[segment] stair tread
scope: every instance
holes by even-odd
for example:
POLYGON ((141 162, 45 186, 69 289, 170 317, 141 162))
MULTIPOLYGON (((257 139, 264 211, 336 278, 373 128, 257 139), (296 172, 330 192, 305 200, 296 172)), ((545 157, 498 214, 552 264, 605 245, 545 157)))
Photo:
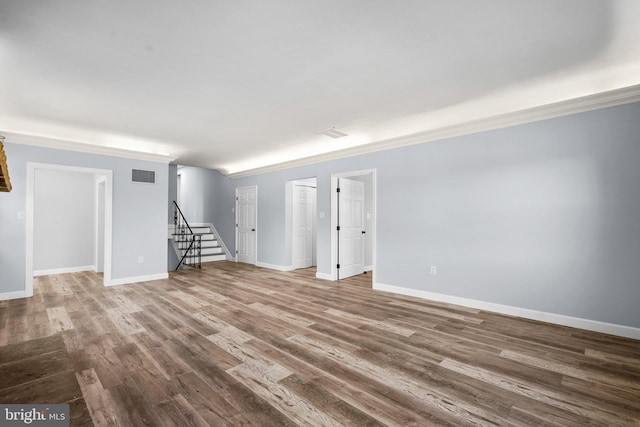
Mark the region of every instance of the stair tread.
MULTIPOLYGON (((212 245, 217 246, 221 246, 217 240, 218 239, 213 239, 215 240, 207 240, 201 241, 201 245, 203 246, 206 245, 209 247, 212 245)), ((176 243, 186 245, 188 245, 192 242, 189 240, 185 241, 176 241, 176 243)))
MULTIPOLYGON (((200 240, 200 253, 199 257, 201 262, 212 262, 226 260, 226 254, 217 235, 212 231, 210 227, 205 225, 201 226, 197 226, 191 225, 190 229, 192 233, 188 232, 184 233, 172 233, 170 229, 170 235, 174 242, 174 248, 180 253, 180 257, 184 256, 187 252, 192 241, 191 236, 198 236, 200 240)), ((189 265, 189 259, 198 255, 192 254, 186 257, 184 264, 189 265)), ((172 231, 176 231, 175 227, 172 231)))

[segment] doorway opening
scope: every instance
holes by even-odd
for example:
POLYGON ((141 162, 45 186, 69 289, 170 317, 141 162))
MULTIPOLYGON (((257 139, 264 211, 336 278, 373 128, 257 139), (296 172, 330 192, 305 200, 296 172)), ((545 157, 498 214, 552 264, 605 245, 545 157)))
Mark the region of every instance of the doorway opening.
POLYGON ((287 182, 288 190, 291 207, 287 209, 291 214, 290 228, 291 242, 291 264, 293 269, 300 269, 309 268, 317 265, 317 180, 314 176, 313 178, 303 179, 287 182))
MULTIPOLYGON (((49 173, 72 174, 79 174, 92 181, 93 194, 87 195, 93 205, 93 209, 86 215, 90 216, 93 229, 82 233, 77 239, 85 239, 88 234, 95 242, 90 249, 93 254, 93 269, 96 271, 103 270, 103 283, 106 287, 111 283, 112 263, 111 251, 112 245, 112 192, 113 184, 112 171, 108 170, 28 162, 27 166, 26 207, 26 252, 25 275, 25 297, 33 296, 34 256, 36 248, 41 253, 47 253, 36 246, 35 236, 36 220, 39 227, 48 221, 55 221, 56 213, 43 210, 47 208, 36 202, 37 191, 46 181, 42 179, 49 173)), ((86 266, 74 266, 70 268, 66 266, 62 268, 48 268, 38 267, 39 272, 63 272, 80 271, 73 269, 86 266)), ((69 192, 69 188, 60 188, 60 190, 69 192)))
POLYGON ((371 271, 375 277, 376 252, 375 248, 376 236, 376 169, 365 170, 333 174, 331 179, 331 280, 337 280, 371 271))

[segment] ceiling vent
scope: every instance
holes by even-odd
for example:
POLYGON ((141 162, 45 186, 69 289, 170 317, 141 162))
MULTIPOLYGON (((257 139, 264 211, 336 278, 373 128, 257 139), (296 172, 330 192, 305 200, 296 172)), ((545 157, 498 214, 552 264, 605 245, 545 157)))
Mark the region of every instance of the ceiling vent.
POLYGON ((344 137, 349 135, 345 132, 339 130, 334 127, 333 127, 326 129, 315 132, 318 134, 324 135, 333 138, 339 138, 344 137))
POLYGON ((151 171, 132 169, 132 182, 147 183, 155 183, 155 171, 151 171))

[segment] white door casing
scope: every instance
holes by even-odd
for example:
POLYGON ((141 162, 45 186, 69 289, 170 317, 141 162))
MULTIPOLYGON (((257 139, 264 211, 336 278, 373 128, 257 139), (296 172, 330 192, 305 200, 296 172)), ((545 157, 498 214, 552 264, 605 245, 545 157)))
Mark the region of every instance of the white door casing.
POLYGON ((34 220, 36 207, 34 202, 36 181, 35 178, 35 171, 39 169, 52 170, 58 170, 91 174, 96 176, 98 180, 105 182, 104 201, 104 228, 103 267, 104 271, 103 278, 103 286, 110 286, 112 283, 112 264, 113 212, 113 171, 73 166, 27 162, 26 199, 26 251, 25 274, 25 288, 21 297, 29 297, 33 296, 33 267, 34 245, 34 220))
POLYGON ((96 245, 95 250, 95 271, 99 273, 104 273, 104 255, 105 229, 104 225, 105 221, 105 202, 106 180, 103 176, 96 179, 96 225, 95 230, 96 236, 95 241, 96 245))
POLYGON ((257 186, 236 188, 236 261, 243 262, 256 265, 257 241, 257 186))
POLYGON ((338 235, 338 265, 339 263, 338 276, 340 279, 364 273, 363 246, 364 216, 364 183, 346 178, 338 178, 338 224, 339 228, 338 235))
POLYGON ((293 267, 297 269, 302 268, 307 268, 313 265, 314 248, 313 241, 315 208, 314 204, 315 188, 303 185, 298 185, 294 184, 293 189, 293 256, 293 267))

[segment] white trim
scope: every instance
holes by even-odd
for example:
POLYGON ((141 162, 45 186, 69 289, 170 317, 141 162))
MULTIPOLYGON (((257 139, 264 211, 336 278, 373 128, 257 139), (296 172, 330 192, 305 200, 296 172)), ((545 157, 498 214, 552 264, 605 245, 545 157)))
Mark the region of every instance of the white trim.
POLYGON ((334 281, 338 279, 337 264, 337 249, 338 245, 337 238, 337 219, 338 215, 337 208, 334 198, 337 193, 338 178, 345 178, 372 174, 373 216, 373 224, 372 261, 371 270, 373 271, 372 278, 374 284, 376 277, 377 250, 376 250, 378 230, 377 229, 377 168, 368 169, 349 172, 337 173, 331 175, 330 204, 331 213, 330 220, 331 221, 330 228, 331 232, 330 243, 330 248, 331 252, 330 257, 331 262, 330 269, 330 280, 334 281))
POLYGON ((338 183, 338 178, 332 175, 330 179, 331 188, 330 189, 330 262, 330 267, 329 280, 334 281, 338 279, 336 266, 338 257, 337 252, 338 244, 336 228, 338 212, 337 209, 337 204, 335 200, 338 183))
POLYGON ((116 286, 129 284, 150 281, 167 279, 170 275, 167 273, 158 273, 160 274, 140 276, 130 277, 118 279, 114 279, 107 283, 105 283, 105 286, 116 286))
POLYGON ((293 271, 294 269, 293 265, 286 266, 282 266, 268 263, 261 262, 257 262, 256 265, 257 267, 261 267, 279 271, 287 272, 288 271, 293 271))
POLYGON ((316 277, 317 279, 333 281, 335 280, 332 276, 331 274, 316 272, 316 277))
MULTIPOLYGON (((295 258, 296 254, 294 250, 297 246, 296 231, 294 227, 298 211, 294 205, 295 191, 295 187, 298 186, 313 188, 315 190, 315 194, 312 212, 313 216, 312 235, 315 235, 315 245, 312 245, 312 261, 310 267, 317 265, 318 242, 317 241, 318 225, 317 180, 317 175, 312 177, 290 180, 285 182, 285 239, 289 247, 286 257, 291 259, 291 262, 295 270, 295 258)), ((308 268, 306 267, 297 267, 300 268, 308 268)))
POLYGON ((175 160, 175 157, 164 154, 159 154, 135 151, 125 149, 109 147, 46 137, 10 132, 2 131, 4 136, 13 143, 27 145, 78 152, 101 155, 156 162, 167 164, 175 160))
MULTIPOLYGON (((100 215, 99 208, 101 201, 99 197, 101 184, 104 184, 104 189, 105 193, 103 210, 106 209, 106 189, 107 187, 105 175, 97 175, 95 179, 94 208, 94 243, 95 241, 94 250, 94 262, 95 266, 94 271, 98 272, 98 266, 100 265, 99 254, 100 253, 99 246, 100 242, 99 219, 100 215)), ((103 243, 103 271, 104 269, 104 241, 103 243)), ((103 220, 106 220, 106 212, 103 212, 103 220)))
POLYGON ((463 306, 503 314, 539 321, 620 336, 635 339, 640 339, 640 328, 637 328, 621 325, 551 313, 471 299, 424 291, 373 282, 373 289, 383 291, 430 300, 463 306))
POLYGON ((217 239, 223 250, 225 254, 227 259, 234 259, 236 258, 231 255, 231 253, 225 244, 221 236, 218 232, 214 225, 211 223, 203 223, 207 226, 209 226, 214 235, 217 239))
POLYGON ((14 291, 12 292, 8 292, 0 293, 0 301, 4 300, 8 300, 24 298, 31 296, 32 295, 27 295, 25 291, 14 291))
POLYGON ((34 221, 35 171, 39 169, 48 170, 56 170, 90 174, 100 177, 104 177, 105 183, 105 229, 104 268, 103 281, 105 285, 111 281, 112 257, 112 224, 113 176, 113 171, 109 170, 43 163, 27 162, 26 197, 26 248, 25 271, 25 297, 29 297, 33 296, 33 279, 34 221))
POLYGON ((373 269, 373 265, 367 265, 369 266, 364 266, 364 271, 367 272, 372 271, 373 269))
POLYGON ((33 262, 34 232, 34 214, 35 178, 35 170, 37 166, 28 162, 27 165, 26 192, 26 248, 25 271, 25 287, 24 291, 25 297, 33 297, 33 262))
POLYGON ((94 264, 90 266, 83 266, 60 268, 55 269, 39 270, 33 271, 33 277, 39 276, 60 274, 80 272, 87 271, 95 271, 96 267, 94 264))
POLYGON ((103 283, 105 284, 111 282, 112 272, 112 268, 113 222, 113 172, 109 170, 106 175, 105 192, 105 202, 104 207, 105 211, 104 226, 105 227, 104 234, 104 246, 103 283))
POLYGON ((228 174, 231 179, 266 173, 360 155, 433 141, 528 123, 584 112, 626 104, 640 101, 640 84, 614 90, 562 101, 498 115, 470 120, 452 125, 350 148, 317 155, 234 173, 228 174))

